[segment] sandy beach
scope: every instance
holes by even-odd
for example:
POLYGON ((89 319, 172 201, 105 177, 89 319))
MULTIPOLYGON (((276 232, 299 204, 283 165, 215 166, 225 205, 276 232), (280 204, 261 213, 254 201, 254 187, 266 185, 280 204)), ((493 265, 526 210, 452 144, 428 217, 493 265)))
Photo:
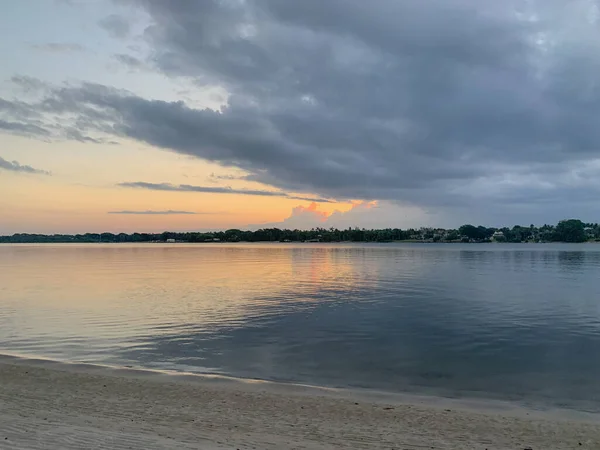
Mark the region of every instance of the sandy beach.
POLYGON ((432 449, 522 450, 529 448, 536 450, 600 449, 600 418, 590 415, 567 417, 515 408, 473 409, 451 401, 405 401, 400 397, 258 382, 231 381, 226 379, 194 376, 176 376, 150 372, 2 357, 0 361, 0 448, 24 450, 51 449, 381 449, 411 450, 432 449))

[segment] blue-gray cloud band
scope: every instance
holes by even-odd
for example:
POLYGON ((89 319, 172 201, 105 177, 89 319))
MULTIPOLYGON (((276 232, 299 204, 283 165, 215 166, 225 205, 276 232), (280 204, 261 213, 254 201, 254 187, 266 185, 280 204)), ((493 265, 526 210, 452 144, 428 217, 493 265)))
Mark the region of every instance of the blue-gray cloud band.
POLYGON ((9 171, 23 173, 33 174, 48 175, 52 174, 48 171, 42 170, 34 168, 28 165, 22 165, 15 161, 8 161, 0 157, 0 169, 3 169, 9 171))
POLYGON ((168 183, 129 182, 118 183, 119 187, 135 188, 160 191, 189 192, 194 192, 220 194, 232 194, 269 197, 277 197, 295 200, 309 201, 319 203, 333 203, 333 201, 328 199, 307 197, 298 196, 283 192, 277 191, 258 190, 246 189, 234 189, 227 187, 198 186, 185 184, 181 185, 176 185, 168 183))

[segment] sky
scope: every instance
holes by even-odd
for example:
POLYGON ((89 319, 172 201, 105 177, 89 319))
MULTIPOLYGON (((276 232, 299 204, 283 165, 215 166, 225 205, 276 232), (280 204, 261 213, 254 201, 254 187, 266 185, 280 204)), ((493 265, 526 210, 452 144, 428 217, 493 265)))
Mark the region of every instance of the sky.
POLYGON ((32 0, 0 4, 0 234, 42 233, 186 231, 271 226, 294 228, 331 227, 404 228, 426 226, 455 227, 465 223, 504 226, 552 223, 574 217, 597 223, 600 211, 600 0, 305 0, 301 2, 276 0, 32 0))

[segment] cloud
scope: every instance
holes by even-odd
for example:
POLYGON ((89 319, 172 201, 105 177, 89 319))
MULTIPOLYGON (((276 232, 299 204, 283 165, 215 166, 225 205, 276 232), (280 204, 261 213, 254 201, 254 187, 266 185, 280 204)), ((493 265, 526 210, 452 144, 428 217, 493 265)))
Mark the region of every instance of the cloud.
POLYGON ((128 19, 119 15, 113 14, 106 17, 99 21, 99 25, 105 30, 113 37, 119 39, 123 39, 128 37, 131 31, 131 27, 130 23, 128 19))
POLYGON ((212 214, 203 212, 202 213, 186 211, 169 210, 163 211, 152 211, 154 210, 138 211, 125 210, 123 211, 111 211, 107 214, 120 215, 187 215, 208 214, 212 214))
POLYGON ((50 53, 61 53, 78 52, 82 52, 86 50, 82 45, 75 43, 54 43, 34 44, 33 43, 32 47, 37 50, 50 53))
POLYGON ((301 200, 322 203, 333 203, 333 201, 328 199, 306 197, 298 196, 283 192, 278 191, 274 191, 250 189, 235 189, 228 187, 196 186, 194 185, 175 185, 168 183, 129 182, 118 183, 119 187, 135 188, 162 191, 187 192, 195 192, 219 194, 232 194, 256 196, 271 197, 278 197, 296 200, 301 200))
MULTIPOLYGON (((105 113, 89 108, 85 116, 65 118, 57 117, 56 113, 59 109, 61 114, 68 114, 70 106, 49 97, 37 102, 28 102, 24 100, 8 100, 0 98, 0 130, 8 133, 41 139, 45 141, 66 140, 78 141, 84 143, 109 144, 118 144, 113 138, 115 133, 104 133, 105 137, 99 136, 104 130, 100 129, 95 122, 106 118, 105 113), (48 111, 53 111, 54 118, 48 115, 48 111), (97 136, 92 136, 90 131, 94 131, 97 136)), ((11 82, 17 87, 22 89, 25 94, 32 94, 36 96, 43 96, 52 92, 52 87, 37 79, 29 77, 16 76, 11 78, 11 82)))
POLYGON ((300 205, 292 209, 291 216, 283 220, 279 225, 280 225, 286 228, 301 229, 305 229, 312 228, 316 226, 323 226, 329 217, 329 213, 323 211, 319 211, 317 203, 312 203, 307 207, 300 205))
POLYGON ((42 138, 46 136, 50 136, 51 133, 46 129, 33 123, 34 122, 27 123, 12 121, 7 121, 0 119, 0 130, 14 134, 42 138))
POLYGON ((291 215, 280 222, 249 225, 249 229, 272 228, 300 229, 305 230, 315 228, 331 228, 346 229, 350 227, 355 227, 373 229, 398 228, 417 228, 423 226, 431 226, 440 221, 439 217, 429 214, 418 208, 405 205, 401 206, 389 202, 363 201, 354 203, 348 212, 336 210, 331 213, 319 210, 319 205, 313 203, 306 207, 301 205, 292 209, 291 215))
POLYGON ((46 88, 46 84, 42 81, 37 78, 23 75, 18 75, 11 77, 10 81, 16 85, 21 89, 27 93, 38 91, 42 90, 46 88))
POLYGON ((114 54, 114 59, 121 64, 131 69, 140 69, 146 66, 142 61, 137 58, 130 55, 124 54, 114 54))
POLYGON ((221 175, 213 173, 211 173, 208 179, 212 182, 223 181, 223 180, 227 181, 242 180, 247 180, 247 176, 245 175, 230 175, 232 174, 221 175))
POLYGON ((218 86, 228 92, 228 105, 220 110, 195 108, 183 102, 162 102, 97 84, 52 86, 41 100, 29 103, 30 110, 45 114, 45 121, 8 113, 6 131, 65 139, 65 126, 76 127, 85 136, 123 137, 245 171, 249 180, 264 183, 286 192, 311 192, 326 198, 381 200, 446 211, 455 217, 475 216, 481 220, 555 221, 565 215, 586 215, 597 204, 600 188, 594 180, 600 178, 600 128, 596 124, 600 108, 600 85, 596 80, 600 65, 600 26, 596 5, 588 0, 503 2, 462 0, 399 1, 395 0, 346 0, 283 2, 278 0, 177 2, 150 0, 134 3, 150 16, 151 23, 143 33, 154 69, 175 81, 191 80, 202 89, 218 86), (590 176, 575 179, 569 175, 580 166, 593 167, 590 176), (514 204, 514 198, 522 198, 522 207, 514 204))
POLYGON ((36 169, 28 165, 22 165, 15 161, 8 161, 0 157, 0 169, 15 172, 33 174, 48 175, 52 174, 48 171, 36 169))

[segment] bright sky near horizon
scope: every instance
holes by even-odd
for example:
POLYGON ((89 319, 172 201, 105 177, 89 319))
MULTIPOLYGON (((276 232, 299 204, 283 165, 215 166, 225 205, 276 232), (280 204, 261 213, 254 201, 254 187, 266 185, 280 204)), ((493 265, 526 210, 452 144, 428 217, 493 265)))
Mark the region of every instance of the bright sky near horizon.
POLYGON ((600 203, 600 129, 596 122, 600 107, 600 9, 596 0, 430 0, 318 1, 244 0, 33 0, 0 2, 0 233, 195 230, 273 226, 296 228, 365 226, 370 227, 456 226, 466 222, 497 226, 549 222, 572 217, 597 222, 600 203))

